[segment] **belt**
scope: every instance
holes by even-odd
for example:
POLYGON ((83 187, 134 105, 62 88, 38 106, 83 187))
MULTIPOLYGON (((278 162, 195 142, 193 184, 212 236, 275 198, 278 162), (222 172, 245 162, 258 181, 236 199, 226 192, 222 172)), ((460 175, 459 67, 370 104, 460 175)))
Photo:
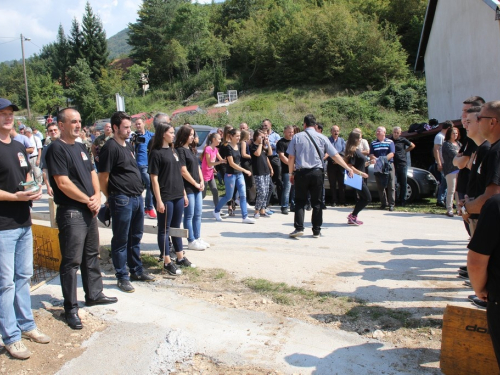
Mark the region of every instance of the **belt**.
POLYGON ((314 168, 299 168, 294 171, 297 172, 306 172, 308 171, 321 170, 322 172, 323 168, 323 167, 318 167, 314 168))
POLYGON ((28 158, 32 159, 30 158, 35 158, 39 155, 34 155, 36 156, 31 156, 28 158))

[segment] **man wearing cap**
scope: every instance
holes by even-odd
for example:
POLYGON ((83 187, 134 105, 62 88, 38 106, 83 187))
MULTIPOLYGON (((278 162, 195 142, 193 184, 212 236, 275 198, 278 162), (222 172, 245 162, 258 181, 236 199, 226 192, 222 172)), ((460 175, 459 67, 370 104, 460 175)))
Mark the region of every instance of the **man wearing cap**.
POLYGON ((19 184, 30 180, 30 166, 25 147, 18 142, 14 142, 9 135, 14 123, 14 112, 19 108, 6 99, 0 97, 0 334, 5 347, 12 357, 19 359, 27 359, 32 354, 22 341, 23 337, 39 343, 49 343, 51 338, 39 331, 35 323, 31 309, 30 286, 31 277, 33 273, 33 241, 31 228, 30 201, 41 199, 41 189, 34 191, 27 191, 19 184))
POLYGON ((42 172, 40 168, 41 152, 43 147, 41 142, 39 138, 33 135, 33 130, 29 126, 25 130, 25 134, 34 148, 34 150, 29 156, 29 161, 34 179, 38 184, 42 184, 42 172))
POLYGON ((46 159, 50 183, 53 190, 54 200, 57 205, 56 221, 59 229, 59 239, 62 258, 60 269, 60 275, 64 304, 65 318, 68 325, 73 329, 83 329, 82 323, 78 314, 79 307, 77 297, 77 272, 80 267, 86 306, 108 304, 117 302, 117 298, 104 296, 101 273, 99 265, 99 234, 96 216, 101 206, 99 184, 97 174, 93 168, 85 146, 81 143, 76 142, 81 128, 81 118, 79 112, 71 108, 67 108, 60 111, 57 117, 60 130, 60 138, 53 141, 47 150, 46 159))

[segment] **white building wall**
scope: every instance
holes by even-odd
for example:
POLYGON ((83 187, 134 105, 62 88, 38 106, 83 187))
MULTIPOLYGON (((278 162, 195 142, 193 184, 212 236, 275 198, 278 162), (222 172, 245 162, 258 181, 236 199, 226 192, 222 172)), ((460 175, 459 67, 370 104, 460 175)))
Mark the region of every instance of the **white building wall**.
POLYGON ((426 77, 429 118, 435 118, 441 121, 460 119, 463 100, 474 95, 482 96, 486 101, 500 100, 500 21, 495 21, 495 11, 481 0, 439 0, 437 6, 435 15, 425 55, 425 73, 426 77))

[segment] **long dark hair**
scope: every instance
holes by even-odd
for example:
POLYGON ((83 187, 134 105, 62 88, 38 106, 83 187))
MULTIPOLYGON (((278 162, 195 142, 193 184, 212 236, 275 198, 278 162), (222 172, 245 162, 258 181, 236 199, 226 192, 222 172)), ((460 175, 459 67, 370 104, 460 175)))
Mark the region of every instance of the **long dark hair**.
MULTIPOLYGON (((151 149, 160 150, 163 146, 163 138, 165 133, 171 128, 172 128, 172 125, 167 123, 159 123, 156 128, 154 137, 153 137, 151 149)), ((169 143, 169 147, 173 149, 173 143, 169 143)))
POLYGON ((358 146, 358 143, 361 138, 361 134, 359 132, 353 131, 349 134, 345 149, 345 154, 344 159, 347 163, 352 158, 355 153, 358 146))
POLYGON ((192 130, 194 129, 189 125, 182 125, 177 132, 175 142, 174 144, 175 148, 183 147, 187 142, 189 139, 192 130))
POLYGON ((227 139, 228 133, 234 128, 230 125, 226 125, 224 128, 223 134, 221 142, 222 142, 222 145, 226 146, 228 143, 226 139, 227 139))

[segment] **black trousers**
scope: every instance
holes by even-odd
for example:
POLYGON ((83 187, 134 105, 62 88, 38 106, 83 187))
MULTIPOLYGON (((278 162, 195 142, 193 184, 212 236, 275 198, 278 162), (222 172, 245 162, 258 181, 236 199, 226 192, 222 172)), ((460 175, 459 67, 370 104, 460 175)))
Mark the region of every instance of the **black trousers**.
POLYGON ((499 367, 500 367, 500 303, 493 301, 488 301, 487 306, 487 316, 488 328, 490 336, 492 340, 493 346, 499 367))
POLYGON ((271 165, 274 173, 272 177, 273 188, 270 192, 267 204, 269 206, 272 198, 274 203, 280 204, 281 200, 282 187, 281 172, 281 162, 278 156, 270 156, 269 159, 271 165))
POLYGON ((62 291, 64 299, 64 308, 66 313, 75 313, 78 311, 77 288, 77 272, 80 267, 83 287, 86 299, 97 299, 102 292, 103 288, 98 256, 99 254, 99 235, 97 221, 93 216, 90 210, 66 206, 59 206, 56 215, 56 220, 59 230, 59 238, 62 261, 60 267, 60 276, 62 291))
POLYGON ((295 188, 295 208, 294 225, 295 229, 302 231, 304 230, 304 221, 305 207, 308 199, 308 195, 310 193, 312 210, 312 225, 313 233, 319 233, 323 222, 322 215, 322 199, 324 179, 324 174, 323 169, 318 168, 316 169, 302 169, 295 172, 294 182, 295 188))
POLYGON ((358 196, 359 198, 356 204, 352 213, 353 216, 357 216, 361 210, 365 208, 367 204, 371 202, 371 194, 365 182, 363 180, 362 184, 362 188, 361 190, 357 190, 358 196))
POLYGON ((331 162, 327 162, 327 171, 328 179, 330 184, 330 188, 332 199, 332 203, 341 204, 346 204, 345 195, 344 172, 346 170, 338 164, 334 164, 331 162), (338 185, 338 199, 337 196, 337 183, 338 185))

